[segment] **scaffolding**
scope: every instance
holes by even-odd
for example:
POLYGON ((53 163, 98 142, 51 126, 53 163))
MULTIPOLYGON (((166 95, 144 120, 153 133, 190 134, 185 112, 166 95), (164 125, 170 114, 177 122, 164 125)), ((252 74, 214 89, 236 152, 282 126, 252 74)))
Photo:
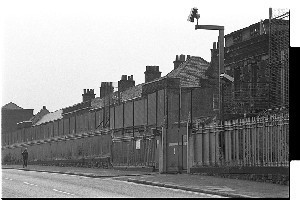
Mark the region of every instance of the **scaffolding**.
POLYGON ((290 27, 290 20, 289 22, 290 15, 290 11, 287 9, 274 9, 270 8, 269 11, 269 69, 270 77, 269 100, 269 108, 282 107, 288 107, 289 103, 289 49, 290 27))

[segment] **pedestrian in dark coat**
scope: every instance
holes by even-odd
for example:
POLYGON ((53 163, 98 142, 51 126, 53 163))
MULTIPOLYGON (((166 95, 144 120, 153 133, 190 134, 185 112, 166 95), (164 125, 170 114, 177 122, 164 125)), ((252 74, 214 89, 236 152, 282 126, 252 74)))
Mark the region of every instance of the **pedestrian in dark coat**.
POLYGON ((23 168, 26 167, 27 167, 28 159, 28 152, 26 147, 25 149, 22 153, 23 159, 23 168))

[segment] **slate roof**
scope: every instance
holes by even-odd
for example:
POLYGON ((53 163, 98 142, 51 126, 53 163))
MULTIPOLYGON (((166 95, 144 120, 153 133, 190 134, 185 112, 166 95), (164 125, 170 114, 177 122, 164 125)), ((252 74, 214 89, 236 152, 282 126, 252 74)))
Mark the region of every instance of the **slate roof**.
POLYGON ((121 101, 123 102, 129 100, 133 100, 133 99, 141 97, 142 93, 142 85, 144 84, 141 84, 137 85, 124 91, 125 92, 121 92, 121 101))
MULTIPOLYGON (((205 76, 205 73, 208 68, 210 63, 200 57, 195 56, 191 56, 191 57, 181 64, 179 66, 177 69, 173 70, 165 76, 150 82, 154 82, 166 78, 180 78, 180 85, 183 87, 187 87, 198 86, 201 84, 200 81, 202 79, 207 79, 207 76, 205 76)), ((115 92, 111 95, 103 98, 98 97, 92 100, 91 105, 92 109, 102 108, 109 103, 111 104, 119 102, 117 101, 120 96, 120 102, 124 102, 138 98, 142 96, 142 87, 145 83, 140 84, 128 89, 121 93, 115 92)))
POLYGON ((180 78, 180 83, 181 87, 199 86, 201 78, 202 79, 208 79, 205 75, 205 73, 208 68, 210 64, 210 63, 203 59, 203 58, 195 56, 191 56, 190 58, 181 64, 180 64, 178 68, 173 70, 165 76, 167 77, 176 78, 180 78))
POLYGON ((63 118, 62 113, 62 109, 58 110, 54 112, 51 112, 43 116, 35 125, 39 125, 45 123, 57 120, 63 118))
POLYGON ((98 97, 92 100, 91 103, 91 108, 93 109, 102 108, 109 103, 112 104, 116 103, 119 101, 119 97, 120 97, 120 102, 124 102, 126 101, 135 99, 141 97, 142 93, 142 85, 144 84, 139 84, 126 90, 122 92, 121 91, 119 96, 119 93, 120 92, 115 92, 111 95, 103 98, 98 97), (109 100, 110 98, 110 102, 109 100))
POLYGON ((42 119, 46 114, 50 113, 49 110, 42 108, 44 109, 42 109, 35 115, 29 120, 32 121, 33 126, 34 125, 42 119))

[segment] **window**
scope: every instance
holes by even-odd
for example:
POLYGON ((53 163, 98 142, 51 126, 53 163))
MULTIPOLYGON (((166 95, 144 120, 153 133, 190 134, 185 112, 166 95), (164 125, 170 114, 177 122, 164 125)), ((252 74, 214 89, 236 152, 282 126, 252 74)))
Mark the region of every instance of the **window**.
POLYGON ((213 108, 214 112, 215 110, 219 110, 219 94, 213 94, 213 108))

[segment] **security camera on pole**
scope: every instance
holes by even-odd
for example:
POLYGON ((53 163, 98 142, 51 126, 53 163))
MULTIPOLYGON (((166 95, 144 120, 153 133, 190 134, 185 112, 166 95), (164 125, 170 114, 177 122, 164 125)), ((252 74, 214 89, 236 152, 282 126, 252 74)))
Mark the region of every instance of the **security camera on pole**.
MULTIPOLYGON (((218 40, 219 48, 219 76, 224 73, 224 26, 212 25, 198 25, 198 21, 200 17, 200 13, 199 15, 198 10, 195 6, 194 8, 192 8, 189 16, 187 20, 191 22, 194 22, 195 17, 197 20, 197 25, 195 25, 195 30, 199 29, 212 30, 219 30, 219 36, 218 40)), ((221 80, 220 76, 218 79, 219 89, 219 118, 222 122, 223 120, 223 111, 221 103, 221 83, 220 78, 221 80)))
MULTIPOLYGON (((188 21, 193 22, 194 22, 195 17, 197 19, 197 23, 195 26, 195 30, 201 29, 210 30, 219 30, 218 44, 219 52, 219 63, 218 80, 219 108, 219 120, 221 121, 221 125, 224 127, 224 115, 223 103, 222 86, 221 79, 226 79, 230 81, 233 79, 226 76, 228 75, 224 75, 224 26, 214 25, 198 25, 198 21, 200 17, 200 14, 198 14, 198 9, 195 7, 191 9, 191 12, 188 18, 188 21)), ((220 139, 221 137, 220 143, 224 142, 223 140, 223 136, 221 135, 220 139)), ((223 148, 222 151, 224 150, 223 148)), ((189 167, 188 170, 189 172, 189 167)))

